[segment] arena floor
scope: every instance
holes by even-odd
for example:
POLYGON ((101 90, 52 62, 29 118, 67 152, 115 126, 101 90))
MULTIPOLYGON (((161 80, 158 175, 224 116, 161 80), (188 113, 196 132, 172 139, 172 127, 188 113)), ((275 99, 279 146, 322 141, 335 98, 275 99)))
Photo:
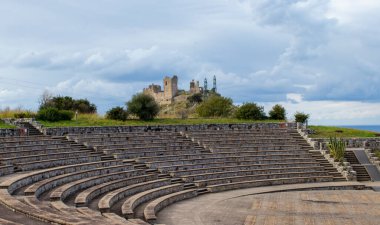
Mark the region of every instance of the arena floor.
POLYGON ((308 224, 323 225, 327 224, 334 225, 367 224, 376 225, 380 224, 380 192, 376 192, 371 190, 319 190, 276 192, 282 188, 285 190, 290 187, 297 188, 302 188, 311 184, 299 184, 295 185, 287 185, 247 189, 203 195, 196 198, 180 202, 172 205, 160 212, 158 223, 169 225, 179 224, 184 225, 254 225, 291 224, 308 224), (273 191, 275 193, 262 193, 273 191))

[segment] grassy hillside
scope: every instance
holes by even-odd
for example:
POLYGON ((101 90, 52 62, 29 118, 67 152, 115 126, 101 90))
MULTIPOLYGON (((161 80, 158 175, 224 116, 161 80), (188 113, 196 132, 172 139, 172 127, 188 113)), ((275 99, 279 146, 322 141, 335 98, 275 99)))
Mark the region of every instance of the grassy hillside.
POLYGON ((159 119, 155 119, 151 121, 132 120, 122 121, 110 120, 98 115, 94 114, 83 114, 79 115, 77 120, 65 121, 54 122, 38 121, 42 124, 47 127, 59 127, 82 126, 106 126, 129 125, 133 125, 137 126, 138 125, 142 126, 147 125, 170 125, 185 124, 189 125, 194 124, 218 124, 241 123, 250 123, 267 122, 265 123, 274 122, 278 122, 280 121, 267 120, 263 121, 245 120, 241 120, 229 118, 203 118, 185 119, 171 118, 159 119))
POLYGON ((379 137, 380 133, 375 132, 371 131, 358 130, 356 129, 337 127, 329 126, 309 126, 309 128, 315 131, 315 134, 309 135, 309 137, 316 138, 327 138, 331 136, 332 137, 336 136, 337 137, 344 137, 348 138, 355 137, 379 137))
POLYGON ((9 125, 5 123, 1 120, 0 121, 0 129, 13 128, 15 128, 15 126, 9 125))

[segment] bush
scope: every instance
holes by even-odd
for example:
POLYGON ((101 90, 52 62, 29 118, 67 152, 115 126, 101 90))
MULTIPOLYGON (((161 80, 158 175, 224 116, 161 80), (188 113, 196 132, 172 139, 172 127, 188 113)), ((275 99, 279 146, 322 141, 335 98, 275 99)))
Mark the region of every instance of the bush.
POLYGON ((304 123, 309 119, 309 114, 306 114, 301 112, 297 112, 294 114, 295 122, 304 123))
POLYGON ((25 111, 23 112, 19 112, 14 114, 14 117, 17 118, 34 118, 36 117, 36 113, 29 111, 25 111))
POLYGON ((196 93, 192 95, 187 98, 187 100, 190 104, 194 104, 201 103, 203 100, 202 94, 200 93, 196 93))
POLYGON ((284 107, 278 104, 276 104, 270 111, 269 113, 270 119, 277 120, 285 120, 286 118, 286 111, 284 107))
POLYGON ((142 93, 134 95, 130 101, 126 103, 128 110, 129 113, 134 115, 138 117, 143 120, 151 120, 155 118, 158 114, 160 109, 158 104, 152 96, 147 94, 142 93))
POLYGON ((230 114, 233 107, 232 100, 232 99, 216 95, 211 95, 196 108, 196 111, 200 117, 228 117, 230 114))
POLYGON ((331 136, 329 142, 327 146, 328 147, 330 151, 330 155, 337 161, 342 162, 343 160, 346 149, 346 145, 344 141, 341 139, 337 139, 335 136, 333 139, 331 136))
POLYGON ((266 115, 265 117, 264 107, 256 105, 255 103, 245 103, 236 110, 235 114, 236 118, 241 119, 247 119, 260 120, 265 119, 266 115))
POLYGON ((117 120, 126 121, 128 117, 128 112, 121 107, 115 107, 106 112, 106 118, 108 119, 117 120))
POLYGON ((40 109, 48 108, 53 107, 58 109, 59 110, 68 110, 77 111, 80 113, 95 113, 97 109, 95 105, 95 104, 90 103, 87 99, 73 99, 72 97, 66 96, 58 96, 56 97, 49 97, 51 98, 46 97, 46 99, 41 101, 40 109))
POLYGON ((74 112, 66 110, 58 110, 57 108, 49 107, 50 108, 40 109, 36 117, 36 118, 40 120, 53 122, 57 121, 66 120, 71 120, 74 116, 74 112))

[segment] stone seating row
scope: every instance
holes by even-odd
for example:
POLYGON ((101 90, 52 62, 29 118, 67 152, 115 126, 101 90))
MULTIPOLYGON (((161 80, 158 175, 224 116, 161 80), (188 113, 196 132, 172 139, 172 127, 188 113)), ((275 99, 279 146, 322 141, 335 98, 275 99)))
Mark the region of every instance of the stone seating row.
POLYGON ((151 146, 161 146, 176 147, 193 144, 191 140, 171 139, 173 140, 164 140, 146 141, 142 140, 134 141, 123 141, 112 143, 114 142, 109 142, 105 141, 100 143, 98 142, 92 142, 84 143, 91 146, 97 149, 102 149, 108 146, 116 146, 120 145, 122 147, 129 147, 133 148, 134 147, 141 147, 142 145, 151 146))
POLYGON ((77 219, 80 219, 80 221, 85 221, 88 223, 89 221, 94 222, 101 223, 110 222, 112 221, 106 221, 106 218, 101 216, 101 215, 94 213, 87 212, 83 213, 82 212, 75 209, 76 208, 71 208, 61 202, 56 202, 42 201, 38 200, 35 196, 27 196, 23 197, 23 202, 33 208, 39 210, 55 215, 62 215, 63 217, 67 216, 74 217, 77 219))
POLYGON ((187 199, 196 197, 198 194, 196 190, 195 189, 191 189, 189 190, 184 190, 179 192, 175 192, 171 194, 165 195, 161 197, 154 200, 147 205, 144 210, 144 214, 145 220, 152 224, 156 223, 157 218, 156 214, 162 209, 169 205, 173 204, 173 203, 187 199))
POLYGON ((130 151, 126 150, 122 151, 104 151, 108 154, 112 154, 116 159, 128 159, 144 157, 164 156, 167 154, 173 155, 190 154, 200 154, 200 151, 198 150, 193 149, 187 149, 189 150, 184 150, 166 151, 168 150, 161 151, 163 150, 157 151, 130 151))
POLYGON ((208 154, 204 154, 195 155, 191 154, 183 155, 165 155, 161 156, 143 157, 137 158, 136 161, 142 163, 156 163, 170 161, 185 161, 192 160, 196 163, 196 160, 218 160, 218 159, 226 161, 238 161, 241 159, 257 162, 268 159, 277 160, 285 159, 290 158, 296 158, 313 160, 307 157, 310 155, 303 154, 305 155, 295 154, 280 154, 273 154, 267 155, 263 154, 245 155, 226 155, 218 154, 220 155, 208 154))
POLYGON ((195 168, 193 167, 189 168, 190 164, 185 167, 179 167, 168 169, 164 172, 170 173, 169 174, 174 177, 186 176, 196 174, 202 174, 213 173, 233 171, 248 170, 288 170, 288 168, 312 168, 316 170, 321 170, 324 168, 315 162, 311 163, 306 163, 294 165, 293 163, 288 164, 284 163, 270 164, 259 164, 237 165, 231 165, 227 166, 222 163, 217 163, 209 165, 208 164, 204 164, 205 167, 195 168))
POLYGON ((69 173, 51 177, 41 180, 30 185, 24 192, 25 195, 34 195, 38 197, 45 192, 64 184, 75 181, 85 178, 104 175, 119 172, 133 170, 132 166, 128 164, 119 165, 103 167, 86 170, 69 173))
MULTIPOLYGON (((35 219, 43 221, 48 221, 52 223, 59 224, 75 224, 88 225, 95 224, 99 221, 93 221, 90 217, 85 220, 63 213, 56 214, 42 209, 33 207, 18 200, 9 194, 9 192, 5 189, 0 189, 0 203, 13 210, 14 212, 21 213, 35 219)), ((100 221, 100 222, 104 224, 117 224, 108 220, 100 221)))
MULTIPOLYGON (((107 146, 104 148, 100 150, 104 150, 102 151, 111 150, 128 150, 145 151, 149 151, 166 150, 170 150, 170 149, 174 150, 178 149, 179 150, 183 149, 194 148, 194 144, 190 144, 179 146, 181 145, 176 146, 166 145, 148 145, 140 144, 140 146, 136 146, 132 147, 123 145, 122 144, 120 145, 107 146)), ((98 148, 95 149, 99 150, 98 148)))
POLYGON ((95 176, 84 178, 74 181, 67 183, 64 185, 60 186, 52 191, 50 195, 50 200, 59 200, 64 201, 70 196, 84 189, 107 182, 134 177, 141 176, 145 174, 145 170, 129 170, 127 171, 123 171, 113 172, 95 176))
POLYGON ((214 185, 209 185, 208 184, 207 189, 212 192, 217 192, 231 190, 236 189, 249 188, 263 186, 283 185, 286 184, 307 183, 318 182, 329 182, 333 179, 329 176, 322 176, 320 177, 300 177, 280 178, 278 177, 273 179, 259 180, 253 180, 238 182, 230 183, 226 183, 214 185))
POLYGON ((65 148, 75 148, 75 146, 72 146, 66 143, 62 143, 60 144, 51 144, 53 145, 45 144, 34 145, 24 146, 19 146, 21 147, 16 146, 1 148, 0 151, 5 153, 8 152, 17 151, 21 151, 26 150, 24 151, 30 150, 34 150, 49 149, 53 149, 62 147, 65 148))
POLYGON ((124 217, 129 218, 135 218, 134 213, 135 215, 134 209, 141 204, 153 199, 166 195, 176 192, 181 191, 185 188, 183 184, 170 184, 172 185, 163 186, 156 188, 144 191, 134 195, 125 200, 122 206, 122 213, 124 217))
POLYGON ((73 156, 67 157, 54 159, 50 159, 20 163, 14 163, 14 167, 15 166, 23 171, 28 171, 33 170, 44 169, 54 167, 64 166, 68 165, 86 163, 92 162, 96 162, 101 160, 101 156, 99 155, 88 155, 84 156, 79 156, 71 157, 73 156))
POLYGON ((150 162, 146 162, 144 163, 148 165, 148 167, 158 169, 159 167, 166 166, 175 165, 192 164, 220 162, 248 162, 252 163, 252 162, 265 164, 276 163, 292 163, 309 162, 313 162, 312 159, 308 158, 287 158, 285 159, 280 157, 279 159, 265 158, 258 160, 253 159, 251 160, 246 159, 246 157, 241 157, 237 156, 235 157, 229 157, 229 159, 226 159, 222 157, 212 158, 196 159, 182 160, 180 161, 176 160, 154 161, 150 162))
POLYGON ((9 175, 7 174, 12 174, 14 171, 14 167, 11 165, 6 165, 0 164, 0 176, 9 175))
MULTIPOLYGON (((259 169, 237 170, 229 171, 215 172, 211 172, 207 173, 197 174, 184 175, 180 176, 183 180, 187 182, 191 182, 203 180, 209 180, 228 177, 250 176, 251 175, 274 174, 279 174, 284 171, 284 168, 268 168, 264 169, 259 169)), ((295 167, 290 167, 286 168, 286 173, 305 172, 321 172, 322 174, 327 175, 327 172, 321 167, 299 167, 293 166, 295 167)))
POLYGON ((207 148, 208 148, 213 152, 233 151, 237 152, 242 151, 255 151, 262 150, 260 151, 269 150, 302 150, 302 147, 298 146, 280 146, 282 145, 274 146, 268 146, 262 145, 264 146, 235 146, 237 147, 229 146, 203 146, 207 148))
POLYGON ((315 171, 311 172, 289 172, 275 173, 261 174, 242 176, 238 176, 226 177, 209 179, 193 181, 197 187, 207 187, 211 185, 214 185, 228 183, 234 183, 246 181, 257 180, 268 180, 272 179, 289 178, 306 177, 315 178, 313 177, 318 178, 318 177, 323 178, 329 181, 330 181, 334 180, 332 176, 326 175, 326 171, 315 171))
POLYGON ((0 149, 14 147, 23 147, 33 145, 44 145, 59 144, 63 143, 62 140, 46 138, 46 139, 37 140, 31 139, 33 140, 26 140, 12 141, 8 141, 4 140, 4 142, 0 142, 0 149))
MULTIPOLYGON (((261 140, 255 139, 244 139, 246 138, 238 139, 231 139, 223 138, 220 138, 211 140, 205 139, 198 139, 204 144, 214 144, 223 145, 228 144, 230 145, 235 144, 239 145, 248 144, 269 144, 267 143, 274 144, 285 144, 289 145, 291 144, 295 144, 299 143, 295 140, 283 139, 259 139, 261 140)), ((199 140, 195 138, 193 138, 196 140, 199 140)))
POLYGON ((80 150, 82 151, 72 151, 56 153, 46 154, 42 154, 23 156, 5 158, 1 158, 0 161, 4 164, 9 165, 19 163, 24 163, 32 161, 38 161, 51 159, 55 159, 67 157, 75 157, 88 156, 93 151, 89 150, 85 150, 87 151, 80 150))
POLYGON ((36 182, 52 177, 68 173, 71 173, 84 170, 88 170, 98 168, 110 166, 123 165, 124 163, 119 160, 112 160, 108 161, 104 161, 85 163, 70 165, 46 169, 30 172, 23 174, 15 175, 8 179, 0 183, 0 189, 7 189, 10 194, 14 193, 16 190, 36 182))
POLYGON ((138 176, 125 178, 107 182, 100 184, 94 186, 86 189, 78 193, 78 194, 75 199, 75 204, 78 208, 79 207, 87 206, 88 203, 95 198, 101 195, 123 187, 128 186, 139 183, 144 183, 148 181, 156 180, 157 178, 157 174, 146 174, 148 175, 144 175, 138 176))
POLYGON ((35 155, 42 154, 50 154, 63 152, 74 151, 82 150, 78 148, 66 147, 58 146, 60 147, 50 148, 44 148, 32 150, 21 150, 23 149, 17 150, 17 149, 12 151, 6 152, 1 152, 0 150, 0 158, 14 157, 21 156, 35 155))
POLYGON ((93 139, 94 138, 98 138, 96 139, 103 138, 121 137, 124 138, 145 138, 149 139, 151 137, 159 137, 157 136, 165 137, 169 136, 178 135, 178 133, 176 132, 157 132, 154 131, 150 132, 129 132, 111 133, 91 134, 68 134, 67 137, 72 140, 76 140, 76 139, 80 140, 84 140, 87 138, 93 139))
POLYGON ((171 184, 171 183, 170 179, 164 179, 153 180, 141 183, 134 184, 114 190, 108 193, 101 198, 98 203, 98 207, 101 212, 109 212, 115 203, 127 197, 149 190, 164 186, 167 186, 171 184))

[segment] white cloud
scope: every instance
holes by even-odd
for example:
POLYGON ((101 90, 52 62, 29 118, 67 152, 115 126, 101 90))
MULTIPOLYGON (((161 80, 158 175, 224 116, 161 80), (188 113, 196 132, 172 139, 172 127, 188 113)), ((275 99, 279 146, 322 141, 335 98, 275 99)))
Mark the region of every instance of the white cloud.
MULTIPOLYGON (((38 96, 47 88, 59 94, 66 94, 89 98, 105 110, 109 105, 124 101, 141 88, 153 82, 161 82, 162 76, 175 74, 179 75, 181 88, 188 88, 187 81, 194 78, 201 81, 207 76, 210 87, 213 74, 217 76, 218 89, 222 94, 233 98, 234 102, 283 102, 293 109, 296 105, 310 107, 320 115, 318 109, 324 102, 329 110, 330 103, 339 103, 343 110, 350 111, 352 106, 366 112, 359 115, 353 113, 338 115, 351 121, 354 115, 360 118, 367 117, 369 122, 375 118, 371 111, 378 108, 358 106, 376 104, 380 101, 380 66, 377 61, 380 57, 379 0, 255 0, 223 1, 218 0, 185 2, 181 1, 148 2, 115 0, 112 5, 107 2, 79 1, 70 0, 43 4, 37 1, 20 2, 8 0, 3 2, 0 17, 0 79, 9 78, 0 84, 0 90, 14 91, 9 86, 21 90, 17 98, 2 99, 2 104, 11 104, 15 101, 32 107, 36 106, 38 96), (11 78, 38 84, 19 83, 11 78)), ((330 114, 342 111, 331 106, 330 114)), ((324 116, 320 123, 334 118, 324 116)))

